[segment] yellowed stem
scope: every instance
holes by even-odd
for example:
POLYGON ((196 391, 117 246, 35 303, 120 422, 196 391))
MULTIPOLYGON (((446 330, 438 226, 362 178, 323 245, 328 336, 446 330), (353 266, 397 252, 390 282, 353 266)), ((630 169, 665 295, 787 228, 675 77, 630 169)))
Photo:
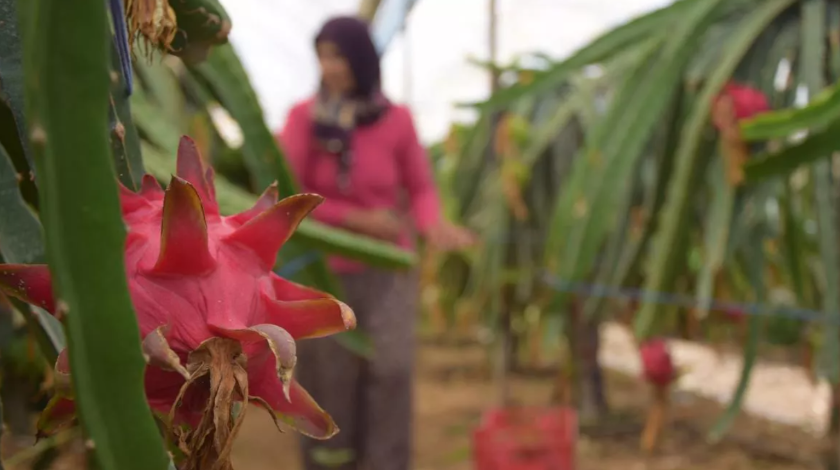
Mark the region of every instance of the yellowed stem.
POLYGON ((657 446, 661 432, 665 422, 669 405, 669 400, 670 386, 660 387, 662 386, 652 386, 653 396, 653 401, 651 405, 641 439, 641 449, 644 453, 649 454, 653 452, 657 446))
POLYGON ((529 336, 528 352, 530 364, 537 368, 541 367, 543 362, 542 339, 540 328, 533 328, 528 336, 529 336))
POLYGON ((736 187, 740 186, 744 180, 744 174, 743 167, 749 157, 749 151, 741 136, 732 100, 729 96, 724 95, 713 105, 713 120, 720 124, 721 148, 725 157, 727 179, 730 185, 736 187))

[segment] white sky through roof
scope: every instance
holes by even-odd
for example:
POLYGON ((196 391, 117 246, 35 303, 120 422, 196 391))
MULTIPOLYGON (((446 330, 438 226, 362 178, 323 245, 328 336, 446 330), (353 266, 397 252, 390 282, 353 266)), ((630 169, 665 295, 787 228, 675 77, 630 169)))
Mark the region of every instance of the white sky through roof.
MULTIPOLYGON (((487 96, 490 81, 486 72, 467 63, 467 57, 487 59, 487 0, 419 0, 409 17, 406 37, 397 35, 383 58, 383 80, 386 93, 394 100, 411 105, 422 141, 430 143, 445 136, 452 121, 472 118, 469 111, 454 109, 453 102, 481 100, 487 96)), ((221 0, 233 20, 231 40, 249 74, 251 82, 259 95, 268 124, 273 130, 281 126, 290 107, 313 92, 317 82, 317 65, 312 40, 319 27, 329 16, 356 12, 359 0, 221 0)), ((666 0, 499 0, 499 23, 498 40, 500 60, 504 62, 519 54, 540 51, 557 58, 566 56, 602 32, 639 14, 670 2, 666 0)))

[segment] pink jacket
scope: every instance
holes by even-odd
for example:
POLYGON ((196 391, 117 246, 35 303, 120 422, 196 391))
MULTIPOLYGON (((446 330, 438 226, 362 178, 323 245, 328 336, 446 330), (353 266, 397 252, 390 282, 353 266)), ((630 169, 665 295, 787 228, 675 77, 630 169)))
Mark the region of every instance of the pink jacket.
MULTIPOLYGON (((341 228, 345 215, 352 209, 389 209, 410 215, 415 227, 407 226, 398 244, 402 247, 412 250, 415 231, 423 233, 438 222, 441 212, 439 199, 429 159, 418 139, 410 111, 404 106, 394 105, 374 124, 356 129, 351 142, 353 157, 350 175, 350 193, 343 196, 337 188, 338 159, 320 148, 314 141, 310 111, 313 102, 311 98, 295 105, 291 110, 284 127, 276 136, 283 149, 303 191, 317 193, 327 198, 311 215, 315 220, 341 228)), ((328 259, 330 266, 338 273, 354 272, 364 269, 364 265, 355 261, 333 256, 328 259)))

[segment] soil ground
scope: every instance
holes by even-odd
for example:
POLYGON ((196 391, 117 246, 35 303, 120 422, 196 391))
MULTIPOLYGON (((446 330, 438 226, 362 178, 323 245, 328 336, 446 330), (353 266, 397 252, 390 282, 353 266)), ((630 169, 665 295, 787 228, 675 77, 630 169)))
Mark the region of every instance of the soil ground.
MULTIPOLYGON (((607 389, 615 418, 599 429, 582 430, 578 445, 578 470, 800 470, 820 468, 818 463, 819 439, 798 429, 741 416, 723 441, 714 446, 705 442, 705 433, 721 411, 721 405, 689 395, 675 396, 673 409, 657 455, 645 458, 641 455, 638 444, 648 397, 646 385, 633 378, 611 373, 607 376, 607 389)), ((465 470, 473 468, 470 457, 471 431, 477 424, 483 411, 491 405, 496 392, 486 375, 486 356, 479 346, 434 345, 426 343, 419 350, 416 413, 415 470, 465 470)), ((251 409, 234 451, 234 462, 236 470, 297 470, 301 468, 296 439, 293 433, 280 434, 263 410, 251 409)), ((551 388, 551 377, 514 375, 511 382, 513 395, 523 404, 540 405, 547 403, 551 388)), ((83 445, 63 445, 62 455, 49 469, 78 470, 83 445)), ((23 447, 4 437, 3 454, 6 460, 23 447)), ((20 465, 6 468, 23 469, 30 466, 20 465)))

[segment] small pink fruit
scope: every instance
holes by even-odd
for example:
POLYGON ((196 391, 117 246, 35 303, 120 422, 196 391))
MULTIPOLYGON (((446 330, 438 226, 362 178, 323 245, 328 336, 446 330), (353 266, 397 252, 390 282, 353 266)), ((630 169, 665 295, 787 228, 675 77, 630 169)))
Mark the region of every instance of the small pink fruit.
MULTIPOLYGON (((718 95, 714 99, 715 103, 724 98, 731 100, 731 109, 736 121, 750 118, 756 115, 770 110, 770 106, 766 96, 759 90, 751 86, 739 84, 733 81, 726 84, 718 95)), ((719 129, 723 126, 723 122, 714 122, 719 129)))
MULTIPOLYGON (((229 460, 230 447, 245 411, 233 418, 230 409, 236 402, 252 402, 269 410, 279 426, 280 421, 311 437, 327 439, 339 431, 331 418, 291 376, 296 362, 296 340, 325 336, 355 327, 355 316, 348 306, 325 293, 281 278, 271 271, 278 252, 305 216, 324 200, 316 194, 297 194, 278 201, 276 184, 268 188, 250 210, 228 217, 220 216, 211 168, 205 168, 194 142, 185 135, 178 146, 177 172, 164 192, 152 176, 146 174, 138 194, 120 185, 121 212, 128 229, 125 247, 125 267, 131 297, 142 337, 143 351, 149 362, 145 374, 145 393, 150 406, 175 436, 186 455, 186 469, 230 468, 209 463, 229 460)), ((57 314, 50 276, 47 265, 0 265, 0 290, 57 314)), ((55 363, 57 394, 40 419, 39 432, 47 435, 72 422, 75 416, 68 358, 64 349, 55 363)))
POLYGON ((640 345, 640 352, 643 369, 643 374, 646 380, 655 386, 660 387, 665 387, 671 383, 676 377, 676 373, 670 353, 664 340, 658 338, 654 338, 646 341, 640 345))
POLYGON ((729 321, 733 323, 740 323, 744 321, 746 317, 746 313, 743 309, 739 308, 727 308, 723 310, 725 318, 729 321))

